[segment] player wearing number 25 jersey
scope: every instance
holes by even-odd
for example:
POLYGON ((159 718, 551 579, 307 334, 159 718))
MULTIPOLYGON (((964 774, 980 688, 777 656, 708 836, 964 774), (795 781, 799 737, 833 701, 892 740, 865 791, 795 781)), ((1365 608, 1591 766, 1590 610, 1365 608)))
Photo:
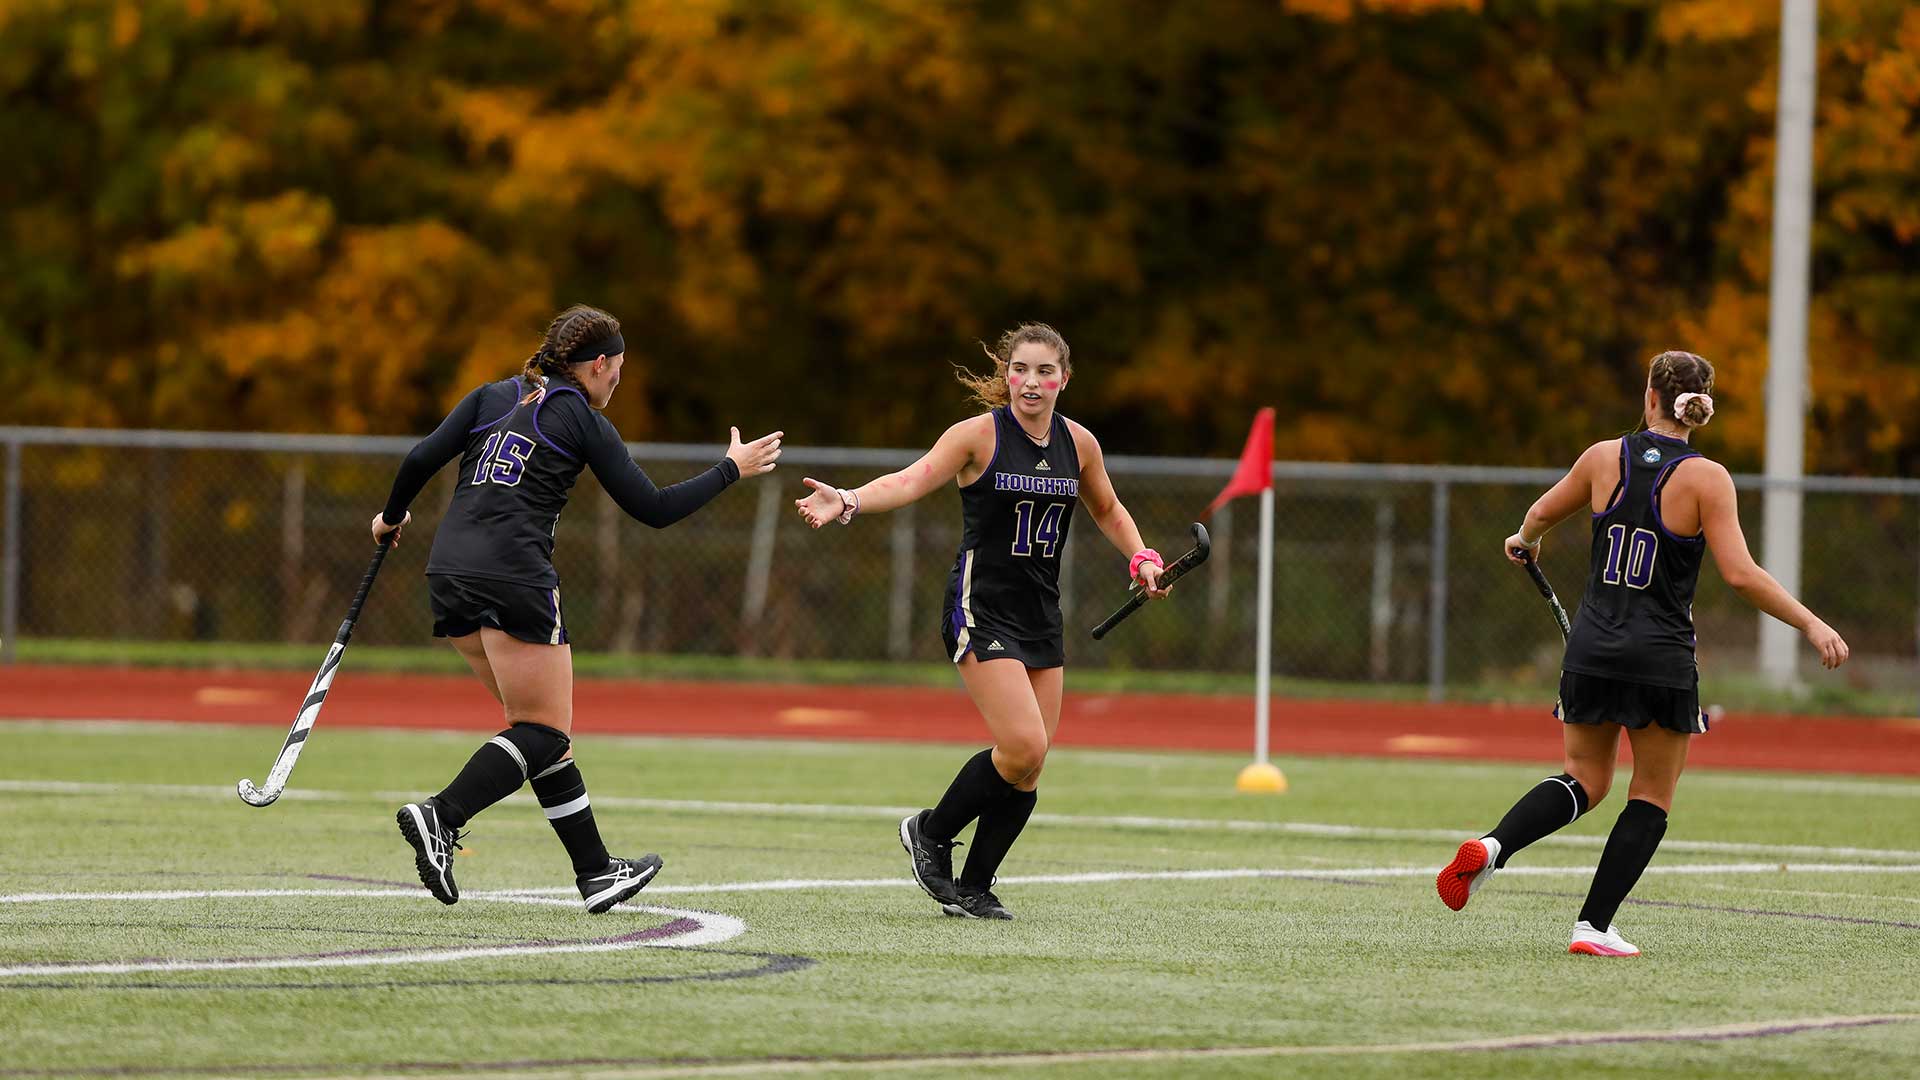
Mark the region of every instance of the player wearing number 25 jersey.
POLYGON ((1132 557, 1130 571, 1152 597, 1159 597, 1160 556, 1144 546, 1132 518, 1113 492, 1099 444, 1087 429, 1056 413, 1055 405, 1071 376, 1070 349, 1061 334, 1045 324, 1027 323, 1003 335, 991 355, 994 377, 960 376, 988 411, 955 425, 914 465, 850 491, 805 478, 812 492, 795 504, 811 527, 905 506, 951 480, 959 485, 963 515, 962 544, 950 574, 941 625, 945 653, 955 664, 995 743, 966 762, 937 806, 904 818, 898 831, 916 881, 951 916, 1007 920, 1013 916, 991 890, 996 871, 1033 811, 1039 774, 1060 719, 1064 655, 1058 572, 1074 508, 1082 504, 1110 542, 1132 557), (957 882, 951 862, 958 832, 977 819, 971 850, 957 882))
POLYGON ((1626 804, 1614 825, 1570 939, 1569 952, 1600 956, 1636 956, 1640 952, 1610 922, 1661 842, 1690 737, 1708 730, 1698 700, 1692 601, 1704 553, 1711 551, 1728 585, 1759 609, 1801 630, 1829 669, 1848 658, 1847 644, 1752 561, 1741 532, 1730 474, 1691 448, 1689 435, 1713 415, 1713 366, 1697 355, 1675 351, 1654 357, 1643 397, 1643 431, 1590 446, 1566 477, 1536 502, 1502 551, 1511 562, 1537 556, 1546 531, 1585 508, 1592 518, 1589 575, 1564 655, 1557 713, 1563 722, 1564 770, 1523 795, 1490 834, 1464 842, 1436 882, 1444 904, 1457 911, 1514 853, 1576 819, 1602 800, 1612 784, 1620 734, 1625 731, 1632 744, 1634 767, 1626 804))
POLYGON ((662 529, 699 509, 736 480, 771 470, 779 454, 780 432, 743 445, 735 429, 726 458, 689 480, 658 490, 632 460, 614 427, 601 415, 619 382, 625 350, 617 319, 592 307, 575 306, 555 317, 539 350, 516 377, 477 387, 407 456, 397 474, 387 505, 371 524, 375 540, 397 535, 410 518, 406 508, 433 475, 456 456, 461 460, 451 503, 435 535, 427 566, 435 636, 448 638, 503 708, 508 727, 481 747, 452 782, 436 796, 400 807, 395 820, 413 850, 421 882, 446 905, 458 902, 452 855, 467 821, 528 782, 569 855, 586 911, 598 915, 636 894, 662 867, 659 855, 628 859, 609 856, 597 829, 571 743, 571 657, 552 555, 558 521, 581 470, 590 468, 611 497, 634 518, 662 529))

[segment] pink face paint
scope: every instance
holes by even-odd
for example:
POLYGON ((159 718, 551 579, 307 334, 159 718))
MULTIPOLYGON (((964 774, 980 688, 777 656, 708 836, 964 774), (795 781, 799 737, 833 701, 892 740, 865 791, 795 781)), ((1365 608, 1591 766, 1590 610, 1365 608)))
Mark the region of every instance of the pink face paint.
POLYGON ((1059 381, 1047 381, 1042 384, 1044 388, 1050 391, 1059 389, 1059 381))

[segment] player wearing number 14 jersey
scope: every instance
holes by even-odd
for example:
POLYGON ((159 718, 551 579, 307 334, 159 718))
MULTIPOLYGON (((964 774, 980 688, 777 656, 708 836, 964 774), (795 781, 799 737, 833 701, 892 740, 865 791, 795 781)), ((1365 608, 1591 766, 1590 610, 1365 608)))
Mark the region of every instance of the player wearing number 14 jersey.
POLYGON ((540 348, 516 377, 480 386, 465 397, 435 430, 406 455, 386 507, 371 523, 375 540, 397 535, 410 518, 407 507, 437 471, 458 455, 460 466, 451 503, 435 535, 427 566, 435 636, 447 638, 503 707, 507 728, 477 750, 457 777, 437 795, 401 807, 395 820, 414 853, 420 880, 445 905, 458 901, 452 856, 466 821, 528 782, 569 854, 585 909, 597 915, 634 896, 660 870, 659 855, 630 859, 610 857, 599 835, 571 745, 571 655, 552 555, 557 524, 578 475, 588 467, 620 507, 648 525, 661 529, 696 511, 737 480, 770 471, 779 455, 780 432, 743 445, 735 428, 726 458, 693 478, 659 490, 635 464, 611 423, 600 412, 612 398, 625 358, 618 320, 594 308, 576 305, 554 319, 540 348))
POLYGON ((942 628, 944 648, 984 719, 995 744, 968 760, 936 806, 904 818, 898 831, 916 881, 951 916, 993 919, 1013 918, 991 888, 998 867, 1033 812, 1040 772, 1060 718, 1064 651, 1059 599, 1060 561, 1075 505, 1082 503, 1108 540, 1131 559, 1130 572, 1151 597, 1160 598, 1161 556, 1144 546, 1136 525, 1112 489, 1099 444, 1088 430, 1054 411, 1072 373, 1068 343, 1050 326, 1031 322, 1005 334, 989 354, 997 369, 993 377, 960 376, 988 411, 952 426, 919 462, 856 489, 843 491, 807 477, 811 493, 795 502, 800 515, 813 527, 907 505, 951 480, 960 486, 964 536, 949 578, 942 628), (971 850, 957 881, 951 863, 958 832, 977 819, 971 850))
POLYGON ((1626 804, 1611 831, 1568 946, 1571 953, 1621 958, 1640 954, 1610 922, 1662 839, 1691 736, 1708 730, 1698 700, 1692 601, 1704 553, 1711 551, 1725 582, 1750 603, 1802 632, 1829 670, 1848 659, 1847 644, 1752 560, 1739 524, 1731 476, 1690 447, 1690 434, 1713 416, 1711 364, 1690 352, 1665 352, 1653 358, 1643 401, 1644 430, 1590 447, 1566 476, 1530 508, 1520 530, 1504 542, 1503 555, 1517 564, 1527 552, 1537 559, 1542 538, 1550 528, 1587 508, 1592 520, 1589 576, 1565 651, 1557 713, 1563 722, 1564 772, 1544 780, 1518 801, 1490 834, 1464 842, 1436 880, 1442 902, 1456 911, 1516 852, 1575 820, 1603 799, 1611 785, 1622 730, 1632 743, 1634 766, 1626 804))

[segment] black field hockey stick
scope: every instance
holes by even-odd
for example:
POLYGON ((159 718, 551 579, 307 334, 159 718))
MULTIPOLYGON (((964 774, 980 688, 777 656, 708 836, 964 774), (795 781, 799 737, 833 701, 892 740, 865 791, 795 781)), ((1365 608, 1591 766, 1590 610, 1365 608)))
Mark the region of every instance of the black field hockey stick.
POLYGON ((1519 557, 1537 589, 1547 601, 1563 636, 1563 640, 1570 638, 1571 627, 1569 618, 1563 606, 1529 550, 1516 547, 1515 552, 1519 557))
MULTIPOLYGON (((1194 547, 1165 568, 1157 583, 1163 589, 1169 587, 1188 572, 1206 561, 1210 553, 1210 539, 1205 526, 1197 522, 1191 525, 1194 547)), ((1148 597, 1144 589, 1136 583, 1132 588, 1131 594, 1125 603, 1090 632, 1095 640, 1103 639, 1113 628, 1126 619, 1147 602, 1148 597)))
POLYGON ((390 532, 381 538, 348 612, 301 706, 272 767, 264 787, 256 788, 251 779, 241 779, 236 786, 242 801, 256 807, 265 807, 275 802, 282 793, 303 747, 318 716, 372 584, 392 543, 394 533, 390 532))

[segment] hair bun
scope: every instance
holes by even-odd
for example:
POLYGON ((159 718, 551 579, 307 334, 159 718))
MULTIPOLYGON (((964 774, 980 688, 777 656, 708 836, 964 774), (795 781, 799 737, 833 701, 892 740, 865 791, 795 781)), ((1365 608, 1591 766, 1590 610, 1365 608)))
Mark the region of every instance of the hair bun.
POLYGON ((1673 411, 1675 418, 1689 427, 1702 426, 1710 420, 1714 413, 1713 399, 1706 393, 1690 392, 1678 395, 1675 399, 1673 411))

